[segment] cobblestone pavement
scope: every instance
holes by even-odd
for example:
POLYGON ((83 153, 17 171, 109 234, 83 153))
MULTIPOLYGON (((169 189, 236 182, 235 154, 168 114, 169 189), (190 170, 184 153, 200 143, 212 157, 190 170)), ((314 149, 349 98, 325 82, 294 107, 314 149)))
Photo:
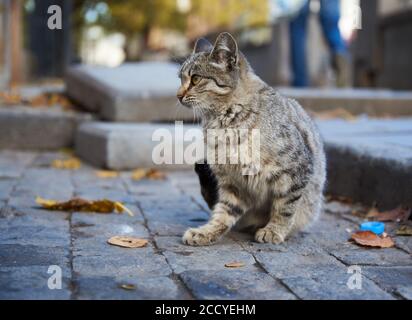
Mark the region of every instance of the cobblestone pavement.
MULTIPOLYGON (((166 181, 133 181, 127 171, 116 178, 104 179, 96 177, 95 169, 83 165, 81 169, 72 171, 54 169, 49 166, 51 160, 60 155, 56 153, 31 153, 0 151, 0 298, 5 299, 274 299, 412 299, 412 237, 396 237, 397 248, 387 249, 365 249, 348 242, 349 232, 356 229, 360 219, 350 213, 352 208, 337 202, 328 203, 319 222, 306 232, 294 237, 283 245, 258 244, 248 235, 231 233, 219 244, 209 247, 194 248, 183 245, 179 239, 186 228, 204 223, 209 216, 200 194, 197 179, 193 172, 170 172, 166 181), (64 200, 77 196, 93 199, 106 198, 122 201, 136 214, 133 218, 125 214, 101 214, 53 212, 40 209, 34 202, 36 196, 53 199, 64 200), (149 246, 138 249, 128 249, 107 245, 107 239, 113 235, 129 235, 149 239, 149 246), (47 285, 50 275, 47 270, 52 264, 62 268, 62 289, 50 290, 47 285), (361 266, 361 289, 349 289, 347 282, 353 274, 348 273, 348 267, 353 265, 361 266), (244 267, 232 269, 224 267, 229 262, 243 262, 244 267), (134 285, 133 290, 127 290, 121 285, 134 285)), ((389 233, 393 234, 393 226, 389 226, 389 233)))

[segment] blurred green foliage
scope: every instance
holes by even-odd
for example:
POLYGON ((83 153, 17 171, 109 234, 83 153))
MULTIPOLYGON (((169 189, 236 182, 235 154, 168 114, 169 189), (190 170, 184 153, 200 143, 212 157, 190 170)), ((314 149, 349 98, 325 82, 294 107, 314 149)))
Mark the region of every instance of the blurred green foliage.
POLYGON ((127 36, 143 33, 154 27, 177 30, 187 32, 190 27, 188 20, 189 17, 196 19, 203 24, 207 26, 208 30, 214 30, 222 28, 231 29, 239 29, 267 24, 269 17, 268 1, 262 0, 191 0, 191 9, 187 12, 179 12, 177 4, 177 0, 107 0, 103 1, 97 0, 75 0, 75 24, 80 25, 87 23, 85 20, 86 13, 90 10, 95 10, 97 13, 97 18, 93 23, 101 25, 108 31, 118 31, 123 33, 127 36), (101 12, 96 8, 104 2, 109 10, 101 12))

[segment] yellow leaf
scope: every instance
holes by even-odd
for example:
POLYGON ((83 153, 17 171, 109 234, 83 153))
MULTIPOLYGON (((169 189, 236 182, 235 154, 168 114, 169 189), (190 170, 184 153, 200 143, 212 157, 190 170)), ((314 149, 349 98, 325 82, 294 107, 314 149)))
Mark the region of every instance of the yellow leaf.
POLYGON ((136 289, 135 285, 131 284, 122 284, 118 286, 121 288, 127 290, 134 290, 136 289))
POLYGON ((47 208, 52 207, 57 204, 57 201, 44 199, 40 197, 36 197, 36 203, 43 206, 43 207, 47 208))
POLYGON ((226 262, 225 267, 230 268, 239 268, 245 266, 245 264, 241 262, 230 262, 232 263, 227 263, 226 262))
POLYGON ((122 213, 124 211, 130 216, 134 216, 133 212, 125 206, 120 202, 115 202, 115 209, 118 213, 122 213))
POLYGON ((74 157, 70 157, 72 158, 60 160, 62 159, 56 159, 52 161, 51 165, 53 168, 60 169, 76 170, 80 168, 81 166, 81 162, 78 158, 74 157))
POLYGON ((144 169, 137 169, 132 172, 132 179, 135 180, 140 180, 146 177, 146 170, 144 169))
POLYGON ((132 179, 137 181, 140 180, 144 179, 157 180, 164 180, 166 177, 166 175, 162 172, 156 169, 152 169, 137 169, 132 172, 132 179))
POLYGON ((148 240, 144 239, 142 239, 126 236, 115 236, 108 239, 108 243, 117 246, 128 248, 140 248, 144 247, 148 244, 148 240))
POLYGON ((132 212, 120 202, 117 202, 106 199, 98 200, 91 201, 80 198, 75 198, 65 201, 60 202, 53 200, 47 200, 40 197, 36 197, 36 202, 41 205, 46 209, 51 210, 77 212, 89 212, 106 213, 110 213, 114 211, 121 213, 125 210, 130 216, 134 216, 132 212))
POLYGON ((103 170, 98 170, 100 171, 96 171, 96 175, 100 178, 115 178, 119 176, 119 173, 117 171, 103 170))

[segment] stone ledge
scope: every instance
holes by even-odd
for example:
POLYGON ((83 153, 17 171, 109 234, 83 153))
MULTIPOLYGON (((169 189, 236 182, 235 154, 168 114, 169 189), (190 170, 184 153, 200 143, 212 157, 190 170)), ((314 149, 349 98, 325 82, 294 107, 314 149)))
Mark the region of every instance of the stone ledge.
POLYGON ((143 63, 127 63, 115 68, 110 68, 80 65, 70 68, 66 75, 66 89, 69 96, 87 110, 98 113, 101 119, 112 121, 133 122, 168 121, 173 120, 193 120, 193 111, 178 104, 176 93, 180 84, 177 75, 179 67, 176 63, 145 62, 143 63))
POLYGON ((78 125, 83 122, 93 119, 89 114, 65 111, 60 108, 55 107, 51 108, 39 108, 21 107, 0 107, 0 149, 41 150, 56 149, 73 145, 75 133, 78 125))
POLYGON ((279 87, 278 90, 284 95, 298 100, 306 109, 319 112, 324 111, 328 111, 332 109, 342 108, 354 115, 366 114, 370 116, 412 116, 412 93, 408 91, 403 91, 356 89, 335 89, 331 88, 323 89, 318 89, 310 88, 306 89, 282 87, 279 87))

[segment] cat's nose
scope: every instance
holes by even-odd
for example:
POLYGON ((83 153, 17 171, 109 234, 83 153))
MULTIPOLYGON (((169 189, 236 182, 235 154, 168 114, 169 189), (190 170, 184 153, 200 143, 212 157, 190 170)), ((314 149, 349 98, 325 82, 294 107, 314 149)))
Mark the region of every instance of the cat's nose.
POLYGON ((182 102, 182 101, 184 97, 184 95, 180 93, 177 93, 177 97, 180 102, 182 102))

